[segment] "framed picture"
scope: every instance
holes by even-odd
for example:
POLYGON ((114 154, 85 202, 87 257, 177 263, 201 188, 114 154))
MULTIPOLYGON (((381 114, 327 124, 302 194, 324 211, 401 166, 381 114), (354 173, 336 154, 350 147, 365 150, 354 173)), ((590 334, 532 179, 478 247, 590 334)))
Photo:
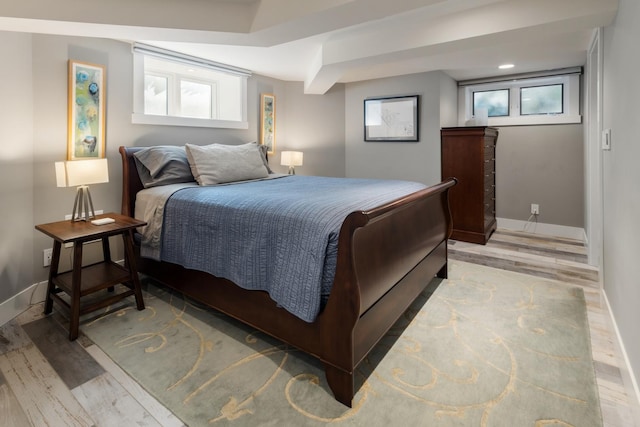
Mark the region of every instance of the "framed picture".
POLYGON ((105 70, 104 66, 69 60, 68 69, 68 136, 67 159, 72 160, 105 157, 105 70))
POLYGON ((260 144, 268 146, 268 154, 275 154, 275 95, 271 94, 261 94, 260 115, 260 122, 261 126, 260 131, 260 144))
POLYGON ((364 141, 385 141, 408 142, 415 142, 419 141, 419 95, 414 95, 410 96, 406 96, 379 98, 369 98, 364 100, 364 141))

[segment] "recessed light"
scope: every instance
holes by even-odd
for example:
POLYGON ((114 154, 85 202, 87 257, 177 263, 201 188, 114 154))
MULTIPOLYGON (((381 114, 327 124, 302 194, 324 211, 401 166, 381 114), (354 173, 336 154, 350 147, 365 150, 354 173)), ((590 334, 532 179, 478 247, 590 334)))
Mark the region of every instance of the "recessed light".
POLYGON ((498 67, 500 69, 509 69, 514 67, 514 64, 503 64, 498 67))

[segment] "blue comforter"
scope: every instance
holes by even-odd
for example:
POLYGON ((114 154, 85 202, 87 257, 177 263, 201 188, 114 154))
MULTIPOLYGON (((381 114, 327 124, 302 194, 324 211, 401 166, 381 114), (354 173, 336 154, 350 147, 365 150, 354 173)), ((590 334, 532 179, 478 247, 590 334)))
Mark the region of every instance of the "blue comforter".
POLYGON ((162 236, 161 259, 231 280, 243 288, 264 290, 281 306, 308 323, 314 321, 321 308, 323 298, 329 295, 335 272, 338 237, 341 225, 348 214, 356 210, 367 210, 426 187, 415 182, 296 176, 290 176, 278 179, 243 183, 238 185, 186 188, 175 192, 166 203, 162 236))

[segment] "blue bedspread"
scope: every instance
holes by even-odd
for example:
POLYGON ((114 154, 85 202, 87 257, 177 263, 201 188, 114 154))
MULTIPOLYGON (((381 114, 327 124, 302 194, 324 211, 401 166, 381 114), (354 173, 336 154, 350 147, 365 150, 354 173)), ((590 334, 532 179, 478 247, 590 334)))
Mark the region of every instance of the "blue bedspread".
POLYGON ((334 278, 339 230, 346 216, 353 211, 369 209, 426 187, 418 183, 402 181, 352 179, 301 176, 289 176, 284 178, 225 186, 199 187, 182 189, 173 194, 166 203, 164 220, 161 259, 231 280, 243 288, 265 290, 278 304, 305 321, 312 322, 320 312, 323 295, 328 296, 334 278))

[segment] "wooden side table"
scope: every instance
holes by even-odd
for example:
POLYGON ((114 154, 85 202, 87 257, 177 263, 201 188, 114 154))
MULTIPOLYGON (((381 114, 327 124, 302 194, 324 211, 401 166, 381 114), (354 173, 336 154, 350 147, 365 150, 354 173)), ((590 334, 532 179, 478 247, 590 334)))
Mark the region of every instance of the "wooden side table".
POLYGON ((89 221, 62 221, 38 225, 34 227, 54 239, 54 243, 48 281, 48 286, 44 313, 51 314, 54 301, 69 311, 70 322, 69 339, 74 341, 78 336, 79 316, 115 303, 131 295, 135 295, 137 310, 145 309, 136 266, 133 245, 133 232, 135 228, 146 225, 145 222, 115 213, 96 216, 100 218, 106 217, 113 218, 115 222, 103 225, 94 225, 89 221), (83 243, 101 238, 103 251, 103 261, 82 267, 83 243), (111 260, 109 237, 115 235, 122 235, 125 252, 125 263, 124 267, 111 260), (130 289, 82 306, 80 300, 84 296, 105 289, 112 291, 117 283, 122 283, 130 289), (73 243, 73 266, 71 271, 58 273, 62 243, 73 243), (67 293, 71 299, 69 303, 60 296, 61 291, 67 293))

